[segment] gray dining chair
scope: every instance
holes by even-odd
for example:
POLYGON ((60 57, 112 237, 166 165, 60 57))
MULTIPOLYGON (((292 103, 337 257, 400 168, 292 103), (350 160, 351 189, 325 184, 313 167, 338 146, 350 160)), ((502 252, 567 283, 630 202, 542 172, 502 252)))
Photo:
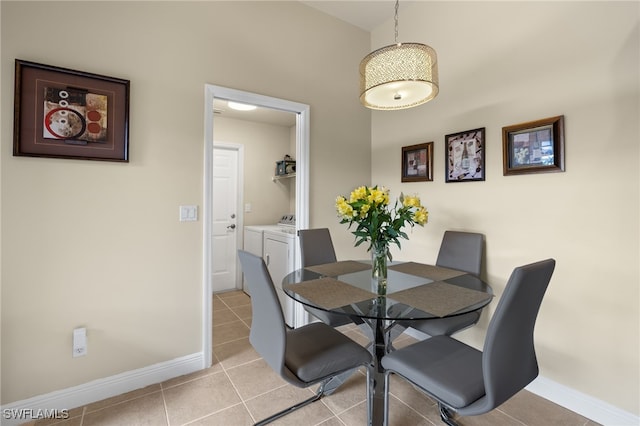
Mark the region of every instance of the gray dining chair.
MULTIPOLYGON (((298 235, 300 244, 301 264, 303 268, 322 264, 335 263, 337 260, 329 229, 325 228, 299 230, 298 235)), ((337 327, 351 323, 352 321, 347 315, 334 314, 307 306, 303 306, 306 311, 323 322, 333 327, 337 327)))
MULTIPOLYGON (((293 406, 279 412, 255 424, 264 425, 322 398, 325 394, 325 385, 333 378, 345 372, 364 366, 370 366, 372 359, 370 353, 364 348, 343 334, 321 322, 312 323, 295 329, 287 328, 273 282, 263 259, 240 249, 238 255, 251 293, 252 318, 249 341, 254 348, 271 368, 290 384, 304 388, 320 383, 318 390, 314 396, 293 406)), ((367 367, 367 380, 370 373, 367 367)))
POLYGON ((430 338, 390 353, 382 358, 381 364, 386 371, 385 380, 388 386, 390 373, 398 374, 415 385, 438 402, 441 418, 446 425, 457 426, 452 417, 452 411, 462 416, 480 415, 489 412, 509 399, 537 377, 538 367, 534 344, 534 328, 541 303, 555 267, 555 259, 549 259, 515 268, 510 277, 489 325, 482 352, 451 337, 443 335, 430 338))
MULTIPOLYGON (((479 277, 481 272, 481 266, 484 253, 484 234, 458 231, 445 231, 441 244, 436 262, 437 266, 464 271, 479 277)), ((401 327, 411 327, 431 336, 446 335, 451 335, 474 325, 478 322, 481 315, 481 310, 444 318, 439 318, 424 320, 406 321, 398 322, 401 327)))

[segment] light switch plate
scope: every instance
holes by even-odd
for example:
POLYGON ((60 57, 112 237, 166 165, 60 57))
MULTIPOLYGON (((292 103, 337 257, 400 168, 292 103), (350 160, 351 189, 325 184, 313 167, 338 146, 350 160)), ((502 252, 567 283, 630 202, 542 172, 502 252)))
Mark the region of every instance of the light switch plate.
POLYGON ((179 219, 181 222, 190 221, 197 221, 197 211, 198 209, 196 205, 187 205, 183 206, 180 206, 179 213, 179 219))

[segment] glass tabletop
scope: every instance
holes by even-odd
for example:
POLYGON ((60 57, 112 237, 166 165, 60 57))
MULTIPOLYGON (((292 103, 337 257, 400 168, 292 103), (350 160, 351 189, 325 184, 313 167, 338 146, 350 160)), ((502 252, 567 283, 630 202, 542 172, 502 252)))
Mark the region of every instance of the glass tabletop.
POLYGON ((487 305, 492 300, 493 294, 491 287, 476 276, 461 271, 410 262, 393 262, 388 265, 387 295, 378 295, 372 284, 370 261, 348 261, 318 266, 315 271, 308 269, 299 269, 285 276, 282 282, 284 292, 290 297, 307 306, 333 313, 366 319, 405 320, 414 320, 449 317, 460 315, 477 310, 487 305), (343 267, 346 262, 349 266, 343 267), (349 269, 355 269, 352 273, 349 269))

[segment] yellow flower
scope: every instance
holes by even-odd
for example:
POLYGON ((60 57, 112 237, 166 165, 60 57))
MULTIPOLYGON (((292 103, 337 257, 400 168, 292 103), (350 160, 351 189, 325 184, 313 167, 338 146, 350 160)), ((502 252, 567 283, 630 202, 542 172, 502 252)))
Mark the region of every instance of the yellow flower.
POLYGON ((387 192, 379 189, 371 189, 370 194, 368 198, 368 201, 373 204, 378 204, 378 205, 382 204, 384 205, 388 204, 389 197, 387 192))
POLYGON ((421 207, 420 201, 419 197, 415 196, 404 196, 403 199, 403 205, 406 207, 421 207))
POLYGON ((360 209, 360 216, 361 218, 365 218, 371 206, 368 204, 364 204, 360 209))
POLYGON ((416 223, 420 225, 424 225, 428 220, 428 212, 425 208, 421 206, 415 212, 413 216, 416 223))
POLYGON ((351 192, 350 197, 350 202, 352 203, 366 198, 366 192, 367 188, 364 186, 360 186, 362 187, 357 188, 351 192))
POLYGON ((354 212, 352 206, 345 201, 347 200, 343 197, 339 196, 336 200, 336 208, 339 214, 343 217, 348 219, 354 216, 354 212))
POLYGON ((336 208, 341 223, 351 226, 356 223, 356 229, 352 232, 356 237, 356 247, 364 242, 369 242, 369 251, 373 248, 387 247, 391 242, 400 246, 399 238, 409 238, 401 229, 406 226, 423 225, 428 221, 428 212, 417 195, 405 197, 403 194, 390 206, 390 192, 386 187, 370 186, 361 186, 353 190, 348 197, 340 196, 336 197, 336 208))

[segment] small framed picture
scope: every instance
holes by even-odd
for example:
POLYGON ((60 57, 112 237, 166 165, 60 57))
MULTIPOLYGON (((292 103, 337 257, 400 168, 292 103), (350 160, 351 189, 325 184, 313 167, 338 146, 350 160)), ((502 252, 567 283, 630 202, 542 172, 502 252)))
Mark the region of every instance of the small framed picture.
POLYGON ((15 59, 14 139, 13 156, 43 157, 128 162, 129 110, 129 81, 127 80, 15 59))
POLYGON ((433 142, 426 143, 402 147, 402 182, 433 181, 433 142))
POLYGON ((564 172, 564 116, 557 116, 530 122, 508 126, 502 128, 503 148, 503 175, 510 175, 549 172, 564 172))
POLYGON ((480 128, 471 130, 445 135, 446 161, 446 171, 445 182, 451 182, 480 181, 485 181, 485 128, 480 128))

